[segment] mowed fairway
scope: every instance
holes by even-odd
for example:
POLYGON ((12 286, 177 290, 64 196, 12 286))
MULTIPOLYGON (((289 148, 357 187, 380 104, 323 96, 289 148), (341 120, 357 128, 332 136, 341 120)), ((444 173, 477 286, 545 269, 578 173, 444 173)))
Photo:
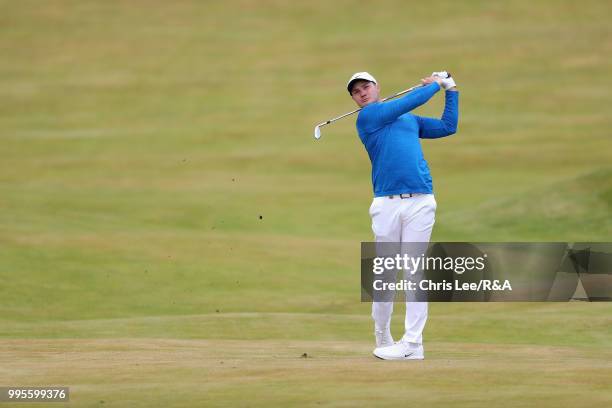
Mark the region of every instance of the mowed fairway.
MULTIPOLYGON (((412 86, 432 70, 452 71, 461 91, 459 133, 449 138, 422 143, 434 178, 438 209, 433 239, 439 241, 612 241, 612 100, 610 4, 600 1, 566 2, 546 1, 408 3, 400 1, 362 2, 206 2, 0 1, 0 152, 0 386, 54 385, 71 387, 71 407, 112 406, 400 406, 604 406, 612 404, 612 305, 604 303, 431 304, 425 336, 426 361, 390 364, 371 358, 373 338, 368 304, 359 302, 359 242, 372 239, 368 212, 371 196, 369 160, 355 133, 353 117, 324 128, 320 142, 312 139, 313 125, 354 108, 343 86, 354 71, 368 70, 380 80, 384 95, 412 86)), ((418 113, 438 117, 444 102, 439 94, 418 113)), ((403 306, 398 304, 393 334, 401 333, 403 306)))

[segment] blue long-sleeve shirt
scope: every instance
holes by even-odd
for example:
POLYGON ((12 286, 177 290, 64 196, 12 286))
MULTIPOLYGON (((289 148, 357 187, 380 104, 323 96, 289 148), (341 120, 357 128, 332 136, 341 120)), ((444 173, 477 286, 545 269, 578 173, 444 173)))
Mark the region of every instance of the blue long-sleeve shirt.
POLYGON ((424 157, 419 138, 438 138, 456 133, 458 118, 458 91, 445 91, 445 108, 441 119, 428 118, 410 114, 410 111, 427 102, 441 88, 435 82, 411 92, 400 98, 383 103, 377 102, 365 106, 360 112, 356 123, 359 136, 367 151, 372 165, 372 182, 375 197, 409 193, 420 193, 429 194, 433 192, 432 181, 428 165, 424 157))

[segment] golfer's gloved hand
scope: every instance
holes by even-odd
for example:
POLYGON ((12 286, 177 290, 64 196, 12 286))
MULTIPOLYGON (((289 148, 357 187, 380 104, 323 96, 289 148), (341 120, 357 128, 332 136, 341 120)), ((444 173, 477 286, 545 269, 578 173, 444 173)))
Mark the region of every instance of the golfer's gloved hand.
POLYGON ((442 89, 447 90, 457 86, 454 80, 448 72, 444 71, 439 71, 441 72, 433 72, 431 76, 433 77, 437 77, 442 79, 441 83, 442 89))

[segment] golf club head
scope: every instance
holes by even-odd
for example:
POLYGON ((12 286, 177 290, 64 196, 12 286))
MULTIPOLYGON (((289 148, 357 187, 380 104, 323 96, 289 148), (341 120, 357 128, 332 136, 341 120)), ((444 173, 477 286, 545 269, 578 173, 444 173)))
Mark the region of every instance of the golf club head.
POLYGON ((321 131, 319 125, 317 125, 314 130, 314 138, 318 140, 321 136, 321 131))

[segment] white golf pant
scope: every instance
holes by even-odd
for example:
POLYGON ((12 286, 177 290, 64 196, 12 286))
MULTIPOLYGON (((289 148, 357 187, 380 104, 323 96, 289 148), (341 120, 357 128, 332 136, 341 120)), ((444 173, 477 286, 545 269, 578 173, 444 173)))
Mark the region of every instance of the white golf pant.
MULTIPOLYGON (((372 229, 374 233, 376 242, 420 242, 429 243, 435 219, 436 202, 433 194, 418 194, 408 198, 401 198, 397 195, 392 198, 386 197, 375 197, 369 210, 372 220, 372 229)), ((427 302, 417 302, 406 300, 405 331, 402 341, 422 344, 422 333, 426 323, 428 308, 427 302)), ((393 302, 372 302, 372 314, 375 324, 375 331, 385 331, 390 328, 391 318, 393 310, 393 302)), ((418 257, 421 254, 413 254, 418 257)))

